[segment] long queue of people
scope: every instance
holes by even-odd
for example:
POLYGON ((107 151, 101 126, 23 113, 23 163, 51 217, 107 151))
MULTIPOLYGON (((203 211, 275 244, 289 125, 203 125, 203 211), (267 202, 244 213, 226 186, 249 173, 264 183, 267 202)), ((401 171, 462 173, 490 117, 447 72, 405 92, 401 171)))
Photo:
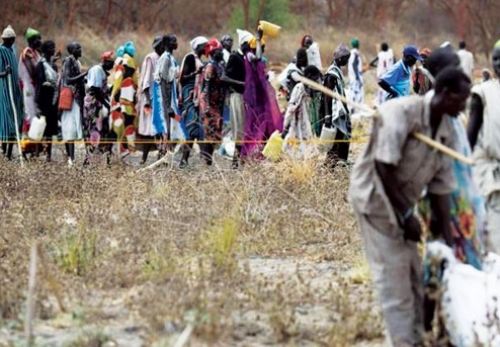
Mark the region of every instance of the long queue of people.
POLYGON ((76 41, 67 45, 67 53, 59 70, 57 62, 61 57, 52 40, 42 41, 41 34, 30 27, 25 34, 27 46, 20 55, 18 65, 13 47, 16 37, 14 30, 9 25, 2 34, 3 43, 0 47, 1 98, 0 123, 0 139, 6 158, 11 159, 18 129, 22 137, 22 153, 23 157, 38 156, 43 149, 50 161, 52 139, 59 134, 65 144, 69 165, 73 165, 75 158, 75 142, 84 139, 86 151, 84 165, 94 153, 105 153, 109 163, 114 151, 122 157, 141 148, 143 153, 142 162, 146 162, 150 149, 157 148, 161 157, 176 143, 182 142, 181 150, 182 154, 181 167, 187 167, 193 142, 199 142, 202 158, 208 165, 212 164, 214 150, 228 127, 236 144, 232 165, 238 167, 241 158, 258 157, 263 143, 275 130, 282 131, 283 119, 274 90, 267 78, 265 60, 262 55, 265 47, 262 29, 255 35, 243 30, 238 30, 239 48, 232 52, 233 38, 227 34, 221 40, 199 36, 190 41, 191 50, 178 65, 174 53, 178 46, 176 35, 171 34, 154 38, 152 45, 153 51, 146 56, 140 70, 136 58, 136 49, 133 42, 126 42, 117 49, 102 53, 100 63, 84 71, 81 66, 82 46, 76 41), (44 128, 40 139, 33 139, 32 133, 36 134, 41 123, 44 128))
MULTIPOLYGON (((237 30, 238 46, 234 51, 232 35, 224 35, 221 39, 198 36, 190 41, 191 50, 179 64, 175 56, 178 46, 177 37, 172 34, 153 38, 152 50, 138 67, 135 44, 130 41, 113 50, 102 53, 100 63, 84 71, 81 66, 82 48, 78 42, 72 42, 66 46, 67 55, 59 66, 60 54, 52 40, 43 41, 40 32, 29 27, 25 33, 27 47, 21 52, 18 64, 14 47, 16 34, 10 25, 2 33, 0 72, 0 85, 0 140, 5 157, 11 159, 16 139, 21 137, 21 154, 27 158, 45 153, 48 161, 52 156, 52 140, 57 136, 64 142, 69 165, 75 162, 75 143, 84 139, 86 155, 83 163, 87 165, 94 154, 104 153, 109 164, 114 153, 124 157, 137 150, 142 150, 142 163, 146 163, 150 151, 156 149, 161 157, 174 148, 174 144, 181 143, 181 168, 188 166, 193 144, 198 142, 203 160, 212 165, 214 151, 226 136, 234 143, 233 166, 238 167, 246 158, 260 158, 263 145, 277 131, 285 143, 295 140, 307 144, 318 138, 326 144, 327 164, 333 166, 348 160, 351 135, 351 115, 356 109, 351 105, 364 103, 364 74, 367 65, 363 64, 359 39, 353 38, 350 48, 341 43, 334 51, 331 65, 324 71, 318 45, 310 35, 305 35, 293 60, 278 77, 279 87, 288 104, 283 114, 280 110, 275 91, 268 79, 264 32, 259 28, 256 35, 244 30, 237 30), (319 92, 300 82, 299 76, 318 82, 343 98, 337 99, 319 92), (343 71, 345 67, 349 76, 346 80, 343 71)), ((409 95, 413 92, 422 96, 432 88, 433 78, 428 68, 431 50, 410 45, 405 46, 400 60, 395 63, 393 51, 383 42, 379 55, 368 66, 376 67, 379 89, 376 101, 379 105, 390 99, 409 95), (422 64, 414 68, 418 60, 422 64)), ((283 149, 293 153, 295 147, 283 145, 283 149)), ((471 58, 465 54, 463 61, 471 58)), ((472 69, 469 61, 467 69, 472 69)))
MULTIPOLYGON (((180 167, 188 166, 192 145, 198 141, 204 161, 211 166, 215 148, 228 133, 234 143, 233 166, 238 167, 241 161, 251 157, 260 157, 263 145, 277 130, 285 142, 294 139, 306 143, 314 138, 321 138, 328 143, 327 163, 333 166, 348 159, 352 108, 345 102, 320 93, 299 82, 298 75, 320 83, 336 93, 357 103, 363 103, 363 65, 359 51, 360 43, 356 38, 351 41, 352 50, 342 43, 334 52, 332 62, 324 74, 318 45, 309 34, 304 36, 295 58, 279 76, 280 90, 285 95, 288 105, 284 114, 280 111, 275 91, 268 79, 264 52, 266 45, 261 28, 256 35, 244 30, 237 30, 239 48, 233 51, 233 37, 225 34, 221 40, 199 36, 190 40, 191 51, 178 63, 174 53, 178 46, 177 37, 171 34, 154 38, 151 52, 145 58, 140 69, 136 60, 136 49, 133 42, 126 42, 115 50, 102 53, 100 63, 84 71, 81 66, 82 46, 76 41, 67 45, 67 55, 58 69, 58 62, 61 58, 52 40, 43 41, 40 32, 31 28, 25 31, 27 46, 20 55, 18 64, 13 50, 16 34, 9 25, 2 33, 3 43, 0 47, 3 57, 0 68, 8 78, 1 79, 0 139, 5 156, 10 160, 16 139, 16 126, 22 139, 21 154, 27 158, 45 152, 47 160, 52 160, 52 139, 57 136, 64 142, 69 165, 75 162, 75 142, 85 140, 85 165, 95 153, 104 153, 109 164, 114 151, 122 158, 138 149, 142 150, 142 163, 146 163, 150 151, 157 148, 160 158, 170 151, 175 143, 182 143, 180 167), (348 65, 349 85, 345 82, 342 68, 348 65), (11 78, 12 100, 6 82, 11 78), (43 132, 37 131, 42 124, 43 132)), ((420 56, 415 46, 407 46, 405 50, 402 66, 408 70, 420 56)), ((398 86, 385 88, 394 96, 398 86)))

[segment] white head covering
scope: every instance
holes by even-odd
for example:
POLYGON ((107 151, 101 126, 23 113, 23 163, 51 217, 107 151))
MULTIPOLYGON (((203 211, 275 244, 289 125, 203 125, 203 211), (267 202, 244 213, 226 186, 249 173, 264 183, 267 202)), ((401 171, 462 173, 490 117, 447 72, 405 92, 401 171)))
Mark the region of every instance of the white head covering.
POLYGON ((8 25, 3 31, 1 37, 3 39, 11 38, 15 38, 16 36, 16 34, 11 25, 8 25))
POLYGON ((238 29, 236 30, 238 35, 239 43, 240 47, 243 43, 247 43, 250 41, 254 38, 254 35, 249 32, 245 30, 238 29))
POLYGON ((452 46, 450 42, 448 41, 443 42, 440 46, 440 48, 450 47, 452 46))
POLYGON ((199 45, 204 44, 208 42, 208 40, 206 37, 202 36, 198 36, 191 40, 190 43, 191 47, 193 51, 199 46, 199 45))

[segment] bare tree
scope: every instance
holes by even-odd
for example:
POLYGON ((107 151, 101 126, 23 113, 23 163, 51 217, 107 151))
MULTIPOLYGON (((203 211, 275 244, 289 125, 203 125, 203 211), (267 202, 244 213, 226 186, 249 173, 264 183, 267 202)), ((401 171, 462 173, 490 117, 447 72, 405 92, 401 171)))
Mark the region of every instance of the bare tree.
POLYGON ((429 3, 434 7, 445 11, 453 16, 455 27, 455 34, 461 39, 471 41, 476 38, 476 43, 484 54, 489 57, 492 45, 496 37, 500 36, 500 26, 497 24, 500 23, 500 3, 496 0, 476 0, 472 1, 466 0, 433 0, 429 3))
MULTIPOLYGON (((264 0, 259 0, 259 4, 257 13, 257 17, 256 20, 258 21, 263 18, 262 17, 264 12, 266 1, 264 0)), ((258 25, 258 23, 255 24, 258 25)))
POLYGON ((244 24, 245 29, 248 29, 249 25, 250 15, 250 0, 241 0, 242 6, 243 8, 244 24))

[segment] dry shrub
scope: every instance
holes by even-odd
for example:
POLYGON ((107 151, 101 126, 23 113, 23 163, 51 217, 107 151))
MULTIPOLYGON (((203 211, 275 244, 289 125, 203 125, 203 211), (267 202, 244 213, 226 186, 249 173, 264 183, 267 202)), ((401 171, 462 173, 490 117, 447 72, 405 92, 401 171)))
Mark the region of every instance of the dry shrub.
POLYGON ((285 159, 275 167, 284 183, 288 185, 299 185, 299 186, 313 183, 314 181, 317 170, 318 161, 314 159, 300 160, 296 160, 289 158, 285 159))
MULTIPOLYGON (((107 301, 124 295, 126 309, 141 322, 148 344, 183 330, 188 323, 194 326, 194 339, 203 343, 224 342, 228 344, 254 336, 267 343, 314 341, 321 343, 328 339, 329 329, 311 327, 301 321, 296 309, 303 307, 330 307, 337 310, 328 285, 319 290, 313 288, 307 273, 298 268, 290 274, 255 275, 252 263, 253 259, 299 259, 310 264, 320 263, 335 264, 339 269, 329 274, 328 283, 332 284, 359 258, 360 244, 346 195, 349 169, 339 167, 333 174, 318 162, 247 163, 242 170, 229 170, 230 161, 217 160, 214 168, 197 167, 188 171, 170 170, 165 167, 139 174, 127 166, 114 165, 109 169, 99 166, 67 168, 57 163, 46 165, 36 161, 28 163, 23 171, 16 163, 4 162, 0 170, 0 219, 4 228, 0 240, 0 308, 3 319, 17 319, 23 303, 30 244, 36 239, 47 252, 47 266, 63 289, 65 302, 70 310, 84 303, 90 311, 103 311, 107 301), (103 303, 89 300, 96 292, 103 296, 103 303)), ((44 278, 39 278, 44 287, 38 298, 44 303, 52 293, 44 278)), ((369 339, 376 334, 359 333, 369 339)), ((347 294, 353 287, 343 289, 347 294)))

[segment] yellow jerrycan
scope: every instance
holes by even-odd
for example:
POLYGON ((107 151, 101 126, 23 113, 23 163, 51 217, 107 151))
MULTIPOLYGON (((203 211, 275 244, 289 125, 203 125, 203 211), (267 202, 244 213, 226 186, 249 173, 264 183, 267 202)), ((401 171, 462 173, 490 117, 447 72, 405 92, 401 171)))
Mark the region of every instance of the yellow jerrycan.
POLYGON ((263 155, 269 160, 274 161, 278 161, 280 158, 282 153, 282 149, 284 141, 281 136, 280 132, 276 130, 271 136, 267 142, 262 152, 263 155))
POLYGON ((263 20, 259 20, 259 28, 262 29, 264 35, 271 38, 274 38, 278 36, 281 29, 281 27, 275 24, 263 20))

